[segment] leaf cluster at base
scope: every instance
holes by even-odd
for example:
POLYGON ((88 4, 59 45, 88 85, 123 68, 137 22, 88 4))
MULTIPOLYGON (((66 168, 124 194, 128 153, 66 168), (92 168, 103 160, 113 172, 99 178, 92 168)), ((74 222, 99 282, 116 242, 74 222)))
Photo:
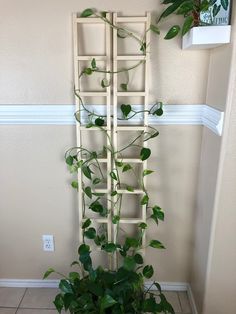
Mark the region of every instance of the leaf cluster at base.
MULTIPOLYGON (((78 272, 70 272, 68 278, 61 280, 59 286, 60 292, 55 298, 54 303, 59 313, 63 310, 79 314, 126 314, 157 313, 175 313, 172 307, 168 302, 162 292, 159 284, 154 282, 155 292, 149 290, 145 290, 144 285, 144 277, 149 278, 153 273, 152 267, 148 265, 144 267, 142 272, 134 269, 135 262, 143 263, 142 258, 134 258, 130 256, 128 261, 116 271, 105 270, 100 266, 94 270, 91 266, 82 278, 78 272)), ((45 274, 45 278, 55 271, 50 268, 45 274)), ((83 247, 80 251, 80 257, 88 251, 83 247)), ((80 263, 74 262, 73 265, 80 263)))

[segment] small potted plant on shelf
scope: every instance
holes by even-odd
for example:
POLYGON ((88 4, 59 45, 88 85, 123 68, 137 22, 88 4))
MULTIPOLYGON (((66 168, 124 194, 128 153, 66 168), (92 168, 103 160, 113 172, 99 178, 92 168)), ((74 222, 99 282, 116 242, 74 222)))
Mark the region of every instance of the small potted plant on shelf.
POLYGON ((175 25, 171 27, 165 37, 165 39, 170 39, 176 36, 180 33, 183 37, 192 27, 202 26, 221 25, 228 25, 229 23, 230 5, 229 0, 180 0, 165 0, 161 3, 169 6, 163 11, 158 20, 158 24, 163 19, 173 14, 183 16, 184 20, 182 26, 178 25, 175 25), (216 17, 223 13, 225 12, 224 17, 218 18, 216 17))
MULTIPOLYGON (((77 267, 76 271, 71 271, 68 275, 64 275, 51 268, 45 273, 44 279, 54 272, 62 277, 59 284, 60 293, 56 297, 54 303, 59 313, 63 310, 79 314, 126 314, 157 313, 174 313, 173 309, 163 293, 160 284, 154 280, 150 286, 145 288, 145 280, 150 279, 154 273, 153 265, 145 265, 145 260, 142 253, 147 246, 153 249, 164 249, 164 245, 158 240, 154 239, 144 242, 145 235, 149 226, 147 221, 151 220, 157 225, 164 220, 164 212, 158 204, 151 205, 151 198, 146 186, 146 176, 151 175, 153 171, 144 167, 139 176, 133 164, 124 159, 123 153, 130 148, 135 147, 138 151, 139 164, 143 164, 151 156, 151 150, 144 144, 158 136, 159 132, 151 126, 147 126, 129 142, 119 149, 115 147, 111 136, 107 130, 106 125, 112 116, 102 115, 88 108, 84 103, 79 89, 75 89, 75 95, 79 102, 78 111, 74 114, 78 124, 88 129, 95 128, 107 138, 109 145, 104 145, 99 152, 90 150, 82 145, 78 147, 73 147, 66 152, 65 157, 66 164, 72 174, 80 173, 79 180, 73 180, 70 185, 76 190, 80 189, 82 196, 82 205, 80 209, 83 214, 83 218, 80 222, 82 230, 82 236, 78 250, 78 257, 70 266, 77 267), (135 186, 130 186, 120 178, 123 173, 127 173, 135 178, 137 186, 141 189, 139 204, 146 212, 148 220, 137 222, 137 233, 132 236, 125 234, 120 240, 120 231, 124 232, 120 226, 123 208, 122 189, 131 194, 135 192, 135 186), (93 250, 104 252, 108 258, 108 267, 102 265, 95 267, 91 255, 93 250), (102 222, 100 228, 94 224, 94 219, 89 216, 91 212, 102 221, 109 219, 114 229, 114 241, 109 241, 108 232, 106 223, 102 222), (98 160, 107 159, 108 153, 111 158, 112 170, 105 174, 98 160), (105 193, 95 192, 100 183, 106 184, 107 176, 112 182, 111 189, 105 193), (84 125, 81 119, 81 112, 86 112, 88 120, 84 125), (111 204, 110 211, 105 204, 111 204)), ((106 18, 106 12, 98 13, 91 9, 86 9, 79 17, 86 18, 92 16, 102 19, 103 23, 108 23, 112 29, 116 29, 118 38, 132 38, 139 42, 141 52, 145 58, 150 43, 146 43, 143 37, 139 38, 129 30, 119 27, 106 18)), ((122 104, 119 109, 119 121, 127 121, 142 113, 154 116, 162 116, 162 102, 158 102, 148 109, 136 110, 131 104, 122 104)), ((111 75, 123 72, 127 73, 142 64, 144 60, 129 68, 121 69, 116 72, 102 70, 98 66, 96 59, 92 57, 89 67, 85 67, 79 74, 79 80, 92 75, 97 72, 111 75)), ((101 89, 107 88, 111 82, 104 78, 101 82, 101 89)), ((129 82, 120 84, 121 89, 127 92, 129 82)), ((148 31, 159 32, 156 26, 152 25, 148 31)))

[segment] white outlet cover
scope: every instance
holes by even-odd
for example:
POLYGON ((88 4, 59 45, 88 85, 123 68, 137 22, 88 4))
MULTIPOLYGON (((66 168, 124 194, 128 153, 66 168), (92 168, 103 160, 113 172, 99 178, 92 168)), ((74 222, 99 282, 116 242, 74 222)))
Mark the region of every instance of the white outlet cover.
POLYGON ((53 235, 44 235, 42 236, 43 244, 43 250, 46 251, 54 251, 54 239, 53 235))

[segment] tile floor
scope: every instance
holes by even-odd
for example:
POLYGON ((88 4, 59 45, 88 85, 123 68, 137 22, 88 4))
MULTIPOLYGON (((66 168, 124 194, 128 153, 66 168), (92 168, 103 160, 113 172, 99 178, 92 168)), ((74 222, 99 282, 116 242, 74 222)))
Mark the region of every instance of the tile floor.
MULTIPOLYGON (((57 313, 52 302, 55 296, 58 292, 58 289, 46 288, 6 288, 0 287, 0 314, 53 314, 57 313)), ((186 292, 175 292, 169 291, 165 293, 166 297, 173 307, 176 313, 191 314, 191 310, 188 298, 186 292)))

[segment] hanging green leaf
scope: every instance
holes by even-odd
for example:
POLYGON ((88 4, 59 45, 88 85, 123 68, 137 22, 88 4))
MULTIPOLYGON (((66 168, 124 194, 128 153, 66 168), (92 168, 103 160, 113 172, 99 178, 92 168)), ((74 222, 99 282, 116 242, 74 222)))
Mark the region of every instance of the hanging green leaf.
POLYGON ((121 89, 124 91, 128 91, 128 84, 127 83, 123 83, 121 84, 120 85, 121 89))
POLYGON ((84 189, 84 193, 91 199, 92 199, 92 191, 90 186, 88 186, 84 189))
POLYGON ((143 177, 147 175, 152 174, 154 171, 146 169, 144 170, 143 171, 143 177))
POLYGON ((103 250, 109 253, 113 253, 115 252, 117 247, 115 243, 107 243, 102 246, 102 250, 103 250))
POLYGON ((110 81, 108 79, 104 78, 103 78, 101 82, 102 89, 103 88, 105 88, 110 86, 110 81))
POLYGON ((138 227, 142 229, 146 229, 147 228, 147 224, 143 222, 139 224, 138 227))
POLYGON ((127 104, 122 104, 121 106, 121 110, 124 117, 127 117, 131 111, 132 109, 131 105, 127 104))
POLYGON ((160 220, 164 221, 164 213, 160 207, 158 206, 154 206, 152 209, 153 213, 153 216, 155 216, 155 218, 160 220))
POLYGON ((176 12, 177 15, 184 15, 189 13, 193 11, 194 9, 194 5, 191 1, 189 2, 184 2, 179 8, 176 12))
POLYGON ((123 167, 122 172, 126 172, 132 169, 132 166, 129 164, 125 164, 123 167))
POLYGON ((163 114, 163 110, 161 107, 159 108, 153 112, 153 115, 160 116, 164 115, 163 114))
POLYGON ((168 40, 173 38, 177 36, 180 30, 180 26, 176 25, 174 25, 174 26, 169 29, 171 30, 169 30, 164 38, 164 39, 168 40))
POLYGON ((125 241, 125 245, 124 246, 128 248, 128 249, 132 247, 133 248, 137 248, 139 246, 139 242, 136 238, 128 237, 127 237, 125 241))
POLYGON ((91 62, 91 67, 94 69, 96 69, 97 65, 96 67, 96 61, 94 57, 91 62))
POLYGON ((146 42, 144 42, 141 44, 140 51, 145 52, 146 50, 146 42))
POLYGON ((105 122, 105 120, 101 118, 96 118, 95 121, 95 125, 98 126, 103 126, 105 122))
POLYGON ((93 73, 93 69, 91 68, 85 68, 83 72, 87 75, 91 75, 93 73))
POLYGON ((119 222, 120 218, 120 216, 116 215, 114 217, 113 215, 112 222, 113 224, 117 224, 119 222))
POLYGON ((123 261, 123 266, 125 269, 129 271, 133 271, 135 269, 136 263, 134 259, 134 257, 130 256, 126 256, 123 261))
POLYGON ((89 239, 94 239, 96 236, 96 230, 95 229, 91 227, 92 228, 87 229, 89 230, 84 231, 84 236, 88 238, 89 239))
POLYGON ((183 0, 176 0, 176 1, 169 6, 168 6, 166 10, 164 10, 164 11, 159 18, 158 21, 158 23, 161 19, 170 15, 174 12, 180 7, 183 2, 183 0))
POLYGON ((149 158, 151 154, 151 150, 149 148, 143 147, 141 150, 140 155, 140 159, 143 161, 149 158))
POLYGON ((126 186, 126 190, 130 192, 134 192, 134 188, 130 186, 126 186))
POLYGON ((150 139, 153 138, 157 137, 159 135, 159 131, 157 131, 151 135, 150 138, 150 139))
POLYGON ((120 38, 126 38, 128 35, 127 31, 125 29, 121 28, 120 27, 117 31, 117 36, 120 38))
POLYGON ((227 11, 229 4, 229 0, 221 0, 221 4, 225 11, 227 11))
POLYGON ((200 12, 204 12, 208 10, 211 4, 211 0, 210 1, 208 0, 203 0, 202 2, 201 0, 200 7, 200 12))
POLYGON ((104 297, 103 296, 100 302, 101 311, 99 312, 104 313, 106 312, 104 310, 108 308, 113 306, 113 305, 117 303, 118 302, 109 295, 110 294, 105 294, 104 297))
POLYGON ((81 167, 83 164, 83 160, 79 160, 76 164, 78 168, 82 168, 81 167))
POLYGON ((91 224, 91 220, 90 219, 86 219, 86 220, 82 225, 82 229, 84 229, 88 228, 91 224))
POLYGON ((60 279, 59 288, 59 289, 65 293, 73 293, 73 291, 71 285, 67 280, 63 279, 61 281, 60 279))
POLYGON ((141 205, 145 205, 148 204, 149 200, 149 197, 146 193, 141 200, 141 205))
POLYGON ((162 290, 160 284, 158 282, 154 282, 154 284, 161 294, 162 290))
POLYGON ((164 245, 159 241, 157 240, 151 240, 149 244, 150 247, 158 249, 165 249, 164 245))
POLYGON ((72 156, 70 154, 66 159, 66 161, 67 165, 72 166, 73 164, 73 160, 74 160, 72 156))
POLYGON ((81 244, 78 249, 78 253, 79 255, 88 254, 90 251, 90 246, 89 246, 85 244, 81 244))
POLYGON ((154 271, 152 266, 150 265, 148 265, 143 268, 143 273, 144 277, 149 279, 150 278, 153 276, 154 271))
POLYGON ((75 166, 74 163, 72 166, 68 166, 68 168, 70 172, 70 173, 74 173, 77 172, 78 168, 76 164, 75 166))
POLYGON ((188 16, 185 20, 185 21, 182 28, 182 36, 183 36, 190 30, 193 25, 194 18, 192 17, 194 16, 188 16))
POLYGON ((115 163, 117 167, 122 167, 123 165, 123 163, 119 161, 116 161, 115 163))
POLYGON ((62 295, 61 294, 57 294, 59 295, 56 295, 55 300, 53 302, 58 312, 61 313, 62 310, 64 306, 64 299, 62 295))
POLYGON ((93 9, 89 8, 86 9, 81 13, 80 17, 88 17, 94 14, 95 12, 93 9))
POLYGON ((150 26, 150 30, 155 33, 159 35, 160 33, 160 29, 156 26, 152 24, 150 26))
POLYGON ((95 178, 92 183, 95 185, 100 183, 101 181, 101 179, 99 178, 95 178))
POLYGON ((163 307, 162 306, 162 305, 156 302, 155 298, 151 295, 150 297, 145 299, 143 302, 142 309, 144 314, 145 313, 159 313, 163 312, 164 313, 162 310, 165 308, 163 307))
POLYGON ((117 195, 117 191, 112 191, 111 195, 112 197, 117 195))
POLYGON ((72 180, 71 185, 74 189, 78 189, 78 181, 73 181, 72 180))
POLYGON ((82 166, 82 171, 83 173, 87 178, 91 180, 92 178, 91 174, 93 173, 89 167, 90 166, 82 166))
POLYGON ((89 205, 89 208, 93 211, 97 213, 101 213, 99 214, 103 213, 104 209, 103 205, 99 202, 97 201, 94 202, 89 205))
POLYGON ((79 262, 77 261, 73 261, 70 266, 71 266, 71 267, 75 265, 79 265, 79 262))
POLYGON ((134 259, 137 264, 143 264, 144 260, 143 262, 143 258, 141 254, 137 253, 134 255, 134 259))
POLYGON ((56 271, 52 268, 49 268, 44 274, 43 279, 45 279, 51 274, 55 272, 56 271))
POLYGON ((113 171, 109 173, 111 174, 110 175, 112 179, 117 181, 117 177, 114 171, 113 171))

